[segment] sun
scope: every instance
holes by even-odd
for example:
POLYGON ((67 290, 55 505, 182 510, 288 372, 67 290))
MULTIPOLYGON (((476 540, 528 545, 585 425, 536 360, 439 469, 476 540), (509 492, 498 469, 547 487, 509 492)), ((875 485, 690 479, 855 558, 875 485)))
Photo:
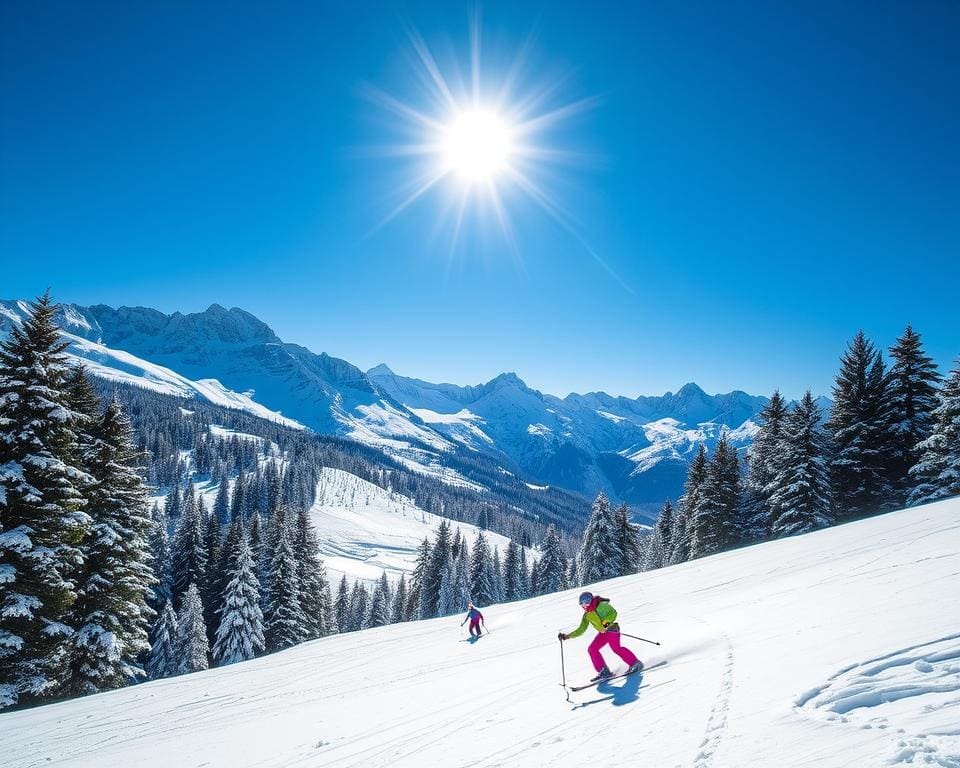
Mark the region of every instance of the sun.
POLYGON ((509 163, 511 151, 511 132, 504 120, 494 112, 479 110, 470 110, 457 115, 445 129, 443 139, 443 154, 446 167, 462 181, 469 184, 491 180, 498 172, 502 172, 509 163))

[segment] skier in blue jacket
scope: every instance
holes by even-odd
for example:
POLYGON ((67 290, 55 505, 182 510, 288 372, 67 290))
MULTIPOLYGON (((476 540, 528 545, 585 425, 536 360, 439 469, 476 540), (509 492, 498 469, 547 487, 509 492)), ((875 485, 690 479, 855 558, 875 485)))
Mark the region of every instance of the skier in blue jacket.
POLYGON ((470 624, 469 630, 472 637, 479 637, 481 633, 480 625, 483 620, 483 614, 470 602, 468 605, 468 612, 466 617, 461 624, 461 628, 468 620, 470 624))

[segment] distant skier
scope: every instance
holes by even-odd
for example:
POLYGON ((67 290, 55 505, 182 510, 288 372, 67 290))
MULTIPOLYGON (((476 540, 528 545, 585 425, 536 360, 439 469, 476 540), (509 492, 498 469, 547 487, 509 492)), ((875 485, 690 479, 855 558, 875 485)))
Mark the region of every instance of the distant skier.
POLYGON ((461 628, 468 620, 470 623, 469 630, 471 637, 479 638, 481 634, 481 629, 480 625, 483 620, 483 615, 472 603, 468 603, 468 612, 466 617, 461 624, 461 628))
POLYGON ((586 631, 588 624, 593 626, 599 632, 589 646, 588 651, 592 662, 598 674, 590 681, 593 682, 614 676, 602 658, 601 649, 607 645, 629 666, 626 675, 642 670, 643 665, 630 650, 620 645, 620 626, 616 623, 617 613, 607 598, 596 596, 589 592, 583 592, 578 599, 584 615, 578 628, 570 633, 560 632, 558 636, 561 641, 578 637, 586 631))

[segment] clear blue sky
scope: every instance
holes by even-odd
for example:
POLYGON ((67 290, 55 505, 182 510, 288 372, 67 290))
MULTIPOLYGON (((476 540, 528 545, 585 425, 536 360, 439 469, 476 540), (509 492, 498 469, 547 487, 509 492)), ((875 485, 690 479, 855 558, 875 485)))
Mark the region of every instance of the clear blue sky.
POLYGON ((515 1, 482 5, 483 60, 497 76, 526 40, 532 41, 522 86, 557 85, 551 105, 596 96, 596 106, 559 124, 546 140, 592 159, 544 175, 540 181, 577 217, 575 229, 620 280, 590 257, 581 241, 519 195, 505 196, 517 251, 493 227, 469 218, 455 249, 433 235, 445 203, 443 194, 428 194, 379 229, 408 166, 366 150, 398 140, 397 121, 367 96, 372 87, 426 109, 405 27, 416 27, 447 72, 453 59, 468 64, 468 6, 451 3, 2 3, 0 12, 0 296, 34 296, 49 285, 59 300, 197 311, 213 302, 252 310, 285 338, 368 367, 384 360, 400 373, 470 384, 511 369, 537 388, 557 394, 602 389, 617 394, 660 393, 694 379, 709 391, 828 391, 843 346, 859 327, 886 347, 910 320, 944 368, 960 353, 960 6, 957 2, 782 3, 525 3, 515 1))

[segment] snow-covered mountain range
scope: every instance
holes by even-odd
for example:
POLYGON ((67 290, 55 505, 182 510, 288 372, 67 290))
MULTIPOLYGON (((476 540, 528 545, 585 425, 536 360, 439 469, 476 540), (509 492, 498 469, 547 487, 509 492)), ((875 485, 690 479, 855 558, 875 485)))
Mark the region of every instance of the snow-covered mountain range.
MULTIPOLYGON (((365 372, 346 361, 282 341, 265 323, 240 308, 226 309, 214 303, 205 312, 168 315, 151 308, 62 305, 58 317, 73 356, 85 361, 95 375, 138 384, 161 392, 202 399, 316 431, 348 437, 379 448, 411 468, 436 474, 455 484, 465 480, 442 466, 443 454, 481 452, 494 457, 506 471, 517 473, 536 484, 553 485, 591 495, 601 488, 616 498, 652 506, 679 494, 689 460, 701 440, 710 448, 725 428, 739 449, 748 446, 757 428, 753 419, 767 399, 738 391, 710 396, 693 383, 659 397, 619 398, 600 392, 555 397, 530 388, 514 373, 505 373, 480 386, 437 384, 398 375, 384 364, 365 372)), ((28 308, 24 301, 0 301, 0 335, 22 319, 28 308)))

